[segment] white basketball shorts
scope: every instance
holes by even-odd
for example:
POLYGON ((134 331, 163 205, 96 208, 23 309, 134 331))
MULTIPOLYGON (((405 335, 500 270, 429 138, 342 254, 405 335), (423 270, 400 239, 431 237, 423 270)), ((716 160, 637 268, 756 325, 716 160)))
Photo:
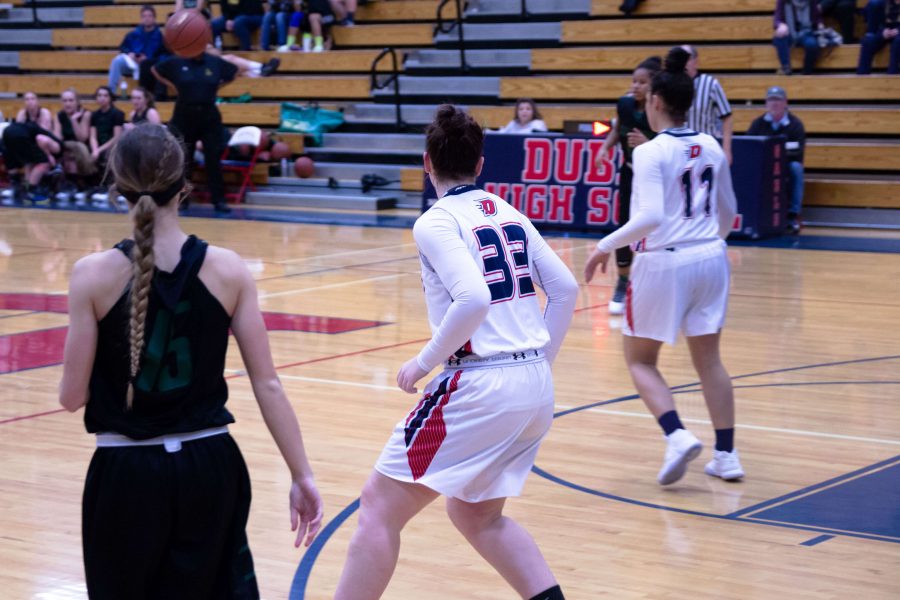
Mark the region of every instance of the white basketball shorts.
POLYGON ((626 299, 625 322, 622 329, 625 335, 651 339, 674 344, 680 330, 688 337, 717 333, 722 328, 727 310, 730 274, 725 242, 720 240, 693 246, 678 247, 637 254, 633 262, 629 287, 626 299))
POLYGON ((446 496, 472 502, 520 495, 526 479, 533 465, 541 441, 551 426, 554 408, 553 385, 550 367, 542 357, 527 363, 488 367, 447 368, 428 384, 419 402, 396 427, 375 466, 377 471, 396 480, 419 483, 446 496))

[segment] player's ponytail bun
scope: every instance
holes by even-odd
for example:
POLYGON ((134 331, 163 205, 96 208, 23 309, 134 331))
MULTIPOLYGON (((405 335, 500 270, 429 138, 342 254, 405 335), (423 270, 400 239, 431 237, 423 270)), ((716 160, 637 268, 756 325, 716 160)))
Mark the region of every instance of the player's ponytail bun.
POLYGON ((434 120, 426 130, 426 150, 431 160, 436 178, 448 181, 457 181, 474 178, 477 165, 482 155, 484 140, 484 132, 471 116, 461 109, 453 105, 445 104, 438 107, 434 120))
POLYGON ((686 119, 686 115, 691 106, 693 100, 694 86, 692 80, 684 70, 691 55, 679 45, 670 50, 665 59, 663 70, 654 76, 651 85, 651 94, 662 97, 669 115, 678 123, 683 123, 686 119))

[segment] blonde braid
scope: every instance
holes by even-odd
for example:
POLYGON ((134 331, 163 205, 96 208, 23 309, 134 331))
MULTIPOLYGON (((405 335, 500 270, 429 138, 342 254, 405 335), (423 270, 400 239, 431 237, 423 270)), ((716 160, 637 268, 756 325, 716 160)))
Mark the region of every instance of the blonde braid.
POLYGON ((147 195, 142 195, 134 207, 134 237, 135 241, 131 295, 130 326, 130 375, 127 396, 127 409, 132 409, 135 382, 140 366, 140 360, 144 344, 145 324, 148 308, 150 291, 154 267, 153 245, 155 206, 153 199, 147 195))

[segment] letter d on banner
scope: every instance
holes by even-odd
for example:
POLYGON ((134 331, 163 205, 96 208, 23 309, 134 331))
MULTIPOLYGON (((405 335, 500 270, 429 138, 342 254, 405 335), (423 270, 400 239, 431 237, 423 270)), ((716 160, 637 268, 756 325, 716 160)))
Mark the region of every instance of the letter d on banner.
POLYGON ((526 152, 525 163, 525 168, 522 173, 521 178, 523 182, 545 182, 549 180, 552 172, 552 157, 553 157, 551 140, 546 138, 530 138, 525 141, 525 148, 526 152))

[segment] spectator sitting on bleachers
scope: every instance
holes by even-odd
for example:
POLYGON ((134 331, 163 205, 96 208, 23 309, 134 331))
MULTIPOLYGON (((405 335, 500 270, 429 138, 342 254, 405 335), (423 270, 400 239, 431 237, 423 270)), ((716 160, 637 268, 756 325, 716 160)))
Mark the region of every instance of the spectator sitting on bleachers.
POLYGON ((12 185, 12 195, 15 200, 20 200, 26 196, 34 203, 47 199, 47 191, 40 188, 43 177, 56 165, 62 149, 61 142, 52 134, 52 115, 48 109, 40 107, 36 94, 28 91, 25 95, 25 107, 19 112, 15 121, 4 128, 3 132, 4 160, 12 185))
POLYGON ((888 67, 887 72, 892 75, 900 72, 900 0, 871 0, 866 7, 865 11, 867 26, 867 31, 861 41, 861 45, 857 74, 870 74, 875 53, 886 45, 890 46, 888 67))
POLYGON ((787 175, 789 186, 788 230, 794 233, 799 233, 804 187, 804 170, 803 165, 805 142, 805 130, 801 120, 788 111, 787 95, 784 89, 774 85, 767 90, 766 103, 767 112, 754 120, 747 131, 747 135, 768 136, 782 135, 786 137, 785 152, 789 166, 787 175))
POLYGON ((238 37, 240 50, 252 50, 251 33, 261 26, 266 9, 264 7, 262 0, 221 0, 222 16, 212 19, 211 23, 214 38, 220 38, 225 31, 233 32, 238 37))
MULTIPOLYGON (((112 90, 117 90, 121 80, 127 74, 138 80, 140 73, 140 64, 147 59, 155 61, 163 49, 163 43, 161 31, 156 22, 156 11, 152 5, 143 5, 140 12, 140 24, 133 30, 126 35, 119 49, 121 53, 114 58, 110 65, 108 79, 108 87, 112 90)), ((122 81, 122 93, 127 89, 127 84, 122 81)))
POLYGON ((838 21, 842 38, 844 43, 855 43, 856 39, 855 32, 855 24, 856 0, 820 0, 820 6, 823 16, 832 16, 838 21))
POLYGON ((105 86, 101 86, 96 90, 95 97, 98 107, 91 115, 90 130, 90 147, 92 156, 101 168, 105 165, 109 151, 122 132, 125 120, 123 112, 115 107, 113 94, 111 89, 105 86))
MULTIPOLYGON (((331 47, 332 41, 330 34, 330 27, 335 21, 335 16, 328 0, 306 0, 306 12, 300 26, 303 30, 302 43, 302 51, 307 52, 321 52, 331 47)), ((279 52, 296 49, 292 42, 296 35, 297 29, 294 24, 296 20, 292 19, 291 29, 286 45, 279 48, 279 52)))
POLYGON ((273 28, 276 33, 276 48, 287 44, 288 29, 294 13, 300 12, 298 20, 302 19, 301 0, 268 0, 268 9, 262 20, 260 39, 261 50, 269 51, 271 45, 270 42, 273 28))
POLYGON ((131 92, 131 100, 133 108, 129 116, 128 121, 124 126, 124 130, 129 130, 142 123, 162 124, 162 122, 159 114, 155 107, 153 94, 143 88, 137 88, 131 92))
POLYGON ((78 98, 76 90, 72 88, 68 88, 61 93, 60 97, 62 108, 57 114, 53 124, 54 134, 64 142, 73 141, 85 144, 90 140, 90 124, 91 112, 83 108, 78 98))
POLYGON ((48 130, 52 130, 52 114, 49 109, 40 106, 39 100, 35 92, 26 92, 24 95, 24 107, 18 111, 15 121, 19 123, 35 123, 42 128, 48 130))
POLYGON ((514 118, 505 126, 499 130, 499 133, 520 134, 527 134, 535 132, 547 132, 548 129, 533 99, 527 98, 521 98, 517 100, 514 112, 514 118))
POLYGON ((709 134, 718 140, 721 145, 729 163, 732 164, 732 147, 733 119, 732 110, 722 87, 716 78, 708 74, 699 72, 699 54, 695 46, 686 45, 681 47, 691 55, 687 63, 686 72, 692 79, 694 83, 694 96, 692 104, 687 116, 688 127, 698 132, 709 134))
POLYGON ((84 109, 78 99, 77 93, 72 87, 61 92, 61 100, 62 108, 57 114, 53 124, 54 135, 63 142, 63 171, 69 180, 67 187, 81 188, 81 178, 87 177, 96 173, 96 166, 89 149, 91 112, 84 109))
POLYGON ((802 46, 804 50, 803 74, 811 74, 813 70, 819 54, 819 44, 815 31, 824 28, 824 23, 818 0, 776 0, 776 6, 774 16, 774 36, 773 43, 776 49, 780 66, 779 74, 789 75, 792 73, 790 57, 791 47, 802 46))
POLYGON ((355 13, 357 9, 357 0, 329 0, 331 9, 340 25, 348 27, 353 27, 355 24, 355 13))

